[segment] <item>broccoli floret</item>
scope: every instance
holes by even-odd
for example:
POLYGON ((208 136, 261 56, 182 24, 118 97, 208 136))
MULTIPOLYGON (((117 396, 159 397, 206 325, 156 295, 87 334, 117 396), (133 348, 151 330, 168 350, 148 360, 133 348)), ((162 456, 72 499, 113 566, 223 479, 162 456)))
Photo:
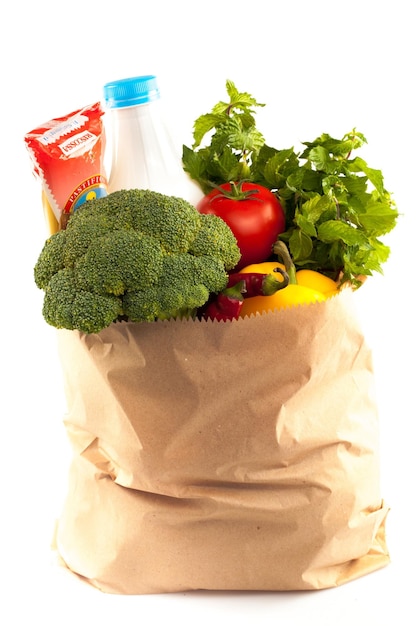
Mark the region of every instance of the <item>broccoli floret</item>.
POLYGON ((134 322, 152 322, 158 319, 161 308, 159 301, 159 287, 155 287, 144 291, 127 292, 123 298, 123 307, 124 315, 130 320, 134 322))
POLYGON ((129 230, 133 229, 130 209, 126 202, 122 203, 124 197, 121 192, 117 192, 106 197, 106 202, 101 202, 102 198, 89 201, 84 203, 76 212, 77 216, 76 220, 70 219, 66 228, 65 261, 65 266, 71 266, 88 251, 91 245, 105 235, 116 230, 129 230), (114 196, 120 199, 121 203, 119 205, 114 196))
POLYGON ((164 259, 161 276, 156 287, 146 291, 141 290, 125 294, 123 301, 125 315, 133 321, 153 321, 157 319, 163 319, 180 318, 194 316, 198 308, 204 305, 210 297, 210 293, 216 293, 220 291, 226 286, 228 279, 224 267, 218 259, 210 257, 195 257, 188 253, 167 255, 164 259))
POLYGON ((160 310, 158 314, 158 319, 180 319, 193 317, 197 314, 197 309, 205 304, 208 300, 210 296, 209 290, 202 284, 188 284, 186 288, 181 290, 173 287, 160 290, 159 295, 160 310))
MULTIPOLYGON (((197 258, 187 253, 167 255, 164 260, 162 274, 159 283, 159 296, 160 310, 158 315, 159 319, 168 319, 172 317, 183 317, 187 315, 193 315, 198 307, 203 306, 209 297, 210 293, 207 276, 203 276, 196 262, 197 258)), ((221 269, 223 281, 218 277, 217 286, 221 285, 219 291, 227 284, 227 276, 223 267, 221 269)))
POLYGON ((46 321, 57 328, 76 329, 86 333, 96 333, 116 320, 122 313, 122 304, 120 299, 112 295, 104 296, 81 290, 76 283, 73 270, 69 268, 59 270, 51 279, 45 291, 43 306, 43 314, 46 321))
POLYGON ((236 266, 242 256, 237 244, 236 238, 227 224, 218 216, 211 214, 200 214, 200 227, 198 232, 189 249, 190 252, 196 256, 213 256, 219 258, 226 270, 231 270, 236 266))
POLYGON ((228 280, 228 275, 224 265, 218 256, 206 256, 191 257, 193 258, 194 275, 196 282, 204 284, 208 288, 211 293, 217 293, 223 290, 227 286, 228 280))
POLYGON ((70 219, 65 231, 66 235, 65 256, 65 267, 73 267, 77 261, 87 253, 91 245, 98 241, 104 236, 109 233, 109 226, 106 217, 98 213, 96 216, 83 214, 77 210, 77 220, 70 219))
POLYGON ((40 254, 34 270, 36 285, 45 291, 43 314, 46 321, 57 328, 77 329, 86 333, 96 333, 118 319, 146 322, 175 317, 191 316, 209 300, 211 294, 220 292, 227 284, 227 271, 241 257, 237 242, 229 228, 220 218, 207 219, 185 200, 155 192, 139 190, 123 190, 85 203, 71 215, 66 228, 49 238, 40 254))
MULTIPOLYGON (((135 190, 127 191, 123 190, 114 192, 106 197, 106 201, 102 202, 103 198, 96 198, 84 203, 77 209, 78 217, 83 217, 83 219, 89 219, 92 217, 97 222, 97 210, 99 207, 101 223, 106 223, 108 229, 128 229, 133 227, 132 218, 132 209, 134 200, 135 190)), ((78 225, 71 224, 71 227, 78 227, 78 225)))
POLYGON ((65 260, 64 260, 66 241, 66 231, 63 230, 56 233, 47 239, 36 263, 34 274, 35 284, 41 289, 45 289, 54 274, 65 267, 65 260))
POLYGON ((133 224, 134 228, 157 238, 167 252, 174 253, 187 252, 196 236, 200 227, 200 215, 193 205, 178 197, 165 195, 147 190, 133 190, 135 206, 132 215, 133 224))
POLYGON ((102 295, 113 294, 118 296, 123 295, 126 291, 141 290, 148 288, 157 282, 161 273, 164 254, 159 242, 152 237, 132 230, 116 230, 109 233, 92 242, 87 251, 75 264, 74 270, 77 283, 81 288, 102 295))
POLYGON ((209 298, 210 293, 204 285, 200 284, 198 285, 188 285, 185 290, 182 290, 171 287, 165 291, 159 286, 146 291, 128 292, 124 297, 123 301, 124 313, 131 321, 138 322, 152 322, 158 320, 181 319, 194 317, 199 306, 203 306, 209 298))

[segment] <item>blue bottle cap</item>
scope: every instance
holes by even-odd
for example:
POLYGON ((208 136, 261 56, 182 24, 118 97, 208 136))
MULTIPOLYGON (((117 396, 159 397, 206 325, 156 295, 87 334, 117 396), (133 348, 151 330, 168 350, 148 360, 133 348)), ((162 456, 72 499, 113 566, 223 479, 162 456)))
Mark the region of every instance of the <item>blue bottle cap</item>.
POLYGON ((160 95, 156 77, 152 75, 141 76, 118 80, 105 84, 103 90, 105 105, 110 108, 117 108, 134 106, 151 102, 155 100, 159 99, 160 95))

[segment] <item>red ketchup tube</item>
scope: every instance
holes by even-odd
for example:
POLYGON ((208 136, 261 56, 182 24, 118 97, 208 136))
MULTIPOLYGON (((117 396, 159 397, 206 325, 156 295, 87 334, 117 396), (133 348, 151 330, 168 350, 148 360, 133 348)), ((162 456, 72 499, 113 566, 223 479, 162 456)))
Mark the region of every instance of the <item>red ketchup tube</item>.
POLYGON ((105 133, 102 119, 103 113, 100 103, 96 103, 73 112, 63 117, 55 118, 43 124, 26 134, 24 139, 32 161, 34 175, 40 180, 42 187, 42 198, 48 229, 52 233, 65 228, 70 215, 85 201, 107 195, 107 181, 104 168, 105 133))

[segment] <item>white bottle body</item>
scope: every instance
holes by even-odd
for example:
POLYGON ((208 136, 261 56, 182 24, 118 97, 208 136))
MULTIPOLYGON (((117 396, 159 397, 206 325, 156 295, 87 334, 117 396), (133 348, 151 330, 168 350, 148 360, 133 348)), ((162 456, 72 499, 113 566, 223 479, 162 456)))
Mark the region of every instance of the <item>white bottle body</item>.
POLYGON ((181 197, 195 205, 203 195, 197 184, 192 181, 182 167, 180 155, 176 151, 171 137, 164 122, 160 107, 160 100, 140 105, 110 109, 108 113, 111 150, 111 162, 108 188, 109 192, 124 189, 147 189, 170 195, 181 197))

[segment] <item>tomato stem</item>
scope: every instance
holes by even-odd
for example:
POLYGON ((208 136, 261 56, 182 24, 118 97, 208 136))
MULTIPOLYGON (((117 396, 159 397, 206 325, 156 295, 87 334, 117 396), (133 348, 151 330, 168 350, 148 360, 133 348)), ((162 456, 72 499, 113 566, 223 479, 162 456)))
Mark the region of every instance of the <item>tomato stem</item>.
POLYGON ((230 190, 228 190, 221 186, 215 185, 214 184, 214 188, 218 190, 219 194, 215 195, 211 198, 211 202, 220 197, 224 197, 230 199, 239 201, 240 200, 244 200, 251 199, 260 200, 255 196, 259 193, 259 189, 253 189, 243 190, 243 184, 248 181, 242 180, 238 182, 231 181, 229 182, 230 190))

